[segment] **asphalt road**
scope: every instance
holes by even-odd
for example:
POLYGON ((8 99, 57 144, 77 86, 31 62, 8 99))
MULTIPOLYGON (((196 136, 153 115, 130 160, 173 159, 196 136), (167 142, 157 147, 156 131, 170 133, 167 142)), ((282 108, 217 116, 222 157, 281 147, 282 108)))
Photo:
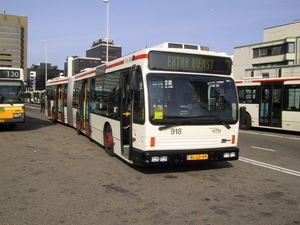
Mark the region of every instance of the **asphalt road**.
POLYGON ((300 160, 299 134, 281 133, 261 130, 241 131, 239 136, 240 160, 231 162, 207 163, 197 166, 185 166, 149 168, 131 166, 116 157, 109 157, 101 147, 83 135, 77 135, 75 129, 58 123, 54 124, 46 118, 37 105, 27 105, 27 121, 13 129, 0 127, 0 225, 25 224, 35 225, 48 224, 99 224, 118 225, 141 224, 145 225, 172 224, 247 224, 251 225, 264 224, 300 224, 300 160))

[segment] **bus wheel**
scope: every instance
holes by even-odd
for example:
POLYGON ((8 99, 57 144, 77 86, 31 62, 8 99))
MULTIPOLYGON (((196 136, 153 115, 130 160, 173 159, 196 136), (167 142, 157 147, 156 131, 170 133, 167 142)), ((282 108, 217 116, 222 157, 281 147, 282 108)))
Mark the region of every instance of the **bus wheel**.
POLYGON ((105 130, 104 139, 104 143, 105 151, 109 154, 107 155, 114 156, 114 144, 113 139, 112 130, 109 124, 108 126, 106 126, 105 130))
POLYGON ((80 128, 76 127, 76 133, 79 135, 81 135, 81 132, 80 128))
POLYGON ((241 124, 240 128, 244 130, 247 130, 251 128, 251 118, 249 114, 247 113, 245 113, 245 122, 242 124, 241 124))
POLYGON ((52 118, 52 122, 55 123, 57 122, 56 117, 53 110, 52 111, 52 116, 51 114, 52 118))

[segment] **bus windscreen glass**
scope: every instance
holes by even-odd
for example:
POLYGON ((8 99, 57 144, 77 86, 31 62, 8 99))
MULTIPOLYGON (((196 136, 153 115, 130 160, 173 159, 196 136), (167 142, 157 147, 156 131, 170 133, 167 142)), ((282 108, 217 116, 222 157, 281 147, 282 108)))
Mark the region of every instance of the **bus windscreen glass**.
POLYGON ((230 124, 235 124, 238 120, 237 116, 238 114, 238 102, 236 94, 236 88, 233 79, 229 78, 209 76, 196 76, 187 74, 183 75, 165 74, 148 74, 147 77, 148 81, 149 99, 149 112, 151 124, 174 124, 178 123, 182 124, 219 124, 221 121, 230 124))
POLYGON ((159 70, 187 72, 192 72, 214 74, 231 75, 232 60, 228 57, 213 56, 207 55, 203 55, 180 53, 165 52, 155 51, 151 51, 149 54, 149 70, 159 70))

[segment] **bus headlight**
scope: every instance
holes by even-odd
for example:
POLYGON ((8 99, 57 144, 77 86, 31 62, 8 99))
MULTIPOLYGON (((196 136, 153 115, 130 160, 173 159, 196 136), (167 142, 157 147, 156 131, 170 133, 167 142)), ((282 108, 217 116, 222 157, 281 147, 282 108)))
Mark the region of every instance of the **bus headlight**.
POLYGON ((168 157, 166 156, 152 156, 151 158, 151 162, 167 162, 168 161, 168 157))
POLYGON ((229 153, 224 153, 223 156, 223 158, 229 158, 229 153))
POLYGON ((14 113, 13 116, 15 118, 22 118, 22 113, 14 113))
POLYGON ((166 156, 161 156, 160 158, 160 162, 167 162, 168 161, 168 157, 166 156))
POLYGON ((231 152, 230 155, 231 159, 232 158, 236 157, 236 153, 235 152, 231 152))
POLYGON ((159 162, 159 157, 158 156, 155 156, 151 157, 151 162, 159 162))
POLYGON ((236 153, 234 152, 228 152, 223 154, 223 158, 232 158, 236 157, 236 153))

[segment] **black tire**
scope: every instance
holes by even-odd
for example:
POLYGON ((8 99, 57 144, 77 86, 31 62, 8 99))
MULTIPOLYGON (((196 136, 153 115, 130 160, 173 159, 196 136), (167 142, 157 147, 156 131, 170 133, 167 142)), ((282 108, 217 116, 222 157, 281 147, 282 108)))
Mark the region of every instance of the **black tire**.
POLYGON ((55 123, 58 121, 54 118, 54 109, 52 107, 52 122, 55 123))
POLYGON ((81 130, 76 127, 76 132, 79 136, 80 135, 82 134, 81 130))
POLYGON ((115 155, 114 152, 114 143, 113 139, 112 130, 110 125, 108 125, 107 127, 106 125, 104 136, 104 144, 105 150, 109 156, 113 156, 115 155))
POLYGON ((244 123, 241 124, 240 128, 244 130, 249 130, 250 129, 252 124, 251 123, 251 116, 247 113, 245 113, 245 119, 244 123))

